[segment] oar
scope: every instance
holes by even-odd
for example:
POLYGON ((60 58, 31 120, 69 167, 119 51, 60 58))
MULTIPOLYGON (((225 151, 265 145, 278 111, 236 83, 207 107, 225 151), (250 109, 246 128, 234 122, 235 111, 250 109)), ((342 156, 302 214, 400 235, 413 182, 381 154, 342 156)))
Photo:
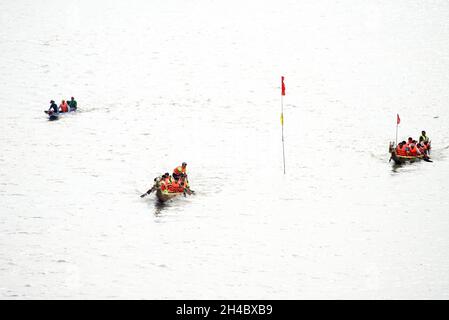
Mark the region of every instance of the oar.
POLYGON ((152 187, 145 193, 140 196, 142 198, 146 196, 147 195, 151 194, 152 191, 154 191, 154 186, 152 187))

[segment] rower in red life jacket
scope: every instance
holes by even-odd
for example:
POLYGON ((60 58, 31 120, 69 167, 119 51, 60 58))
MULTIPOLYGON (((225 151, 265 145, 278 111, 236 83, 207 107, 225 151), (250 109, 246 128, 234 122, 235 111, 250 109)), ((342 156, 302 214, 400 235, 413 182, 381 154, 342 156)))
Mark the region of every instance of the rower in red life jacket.
POLYGON ((62 101, 59 107, 61 112, 67 112, 69 111, 68 106, 68 104, 64 101, 66 100, 62 100, 62 101))
POLYGON ((173 171, 173 178, 176 180, 180 178, 182 176, 187 176, 186 169, 187 164, 184 161, 181 166, 176 167, 173 171))
POLYGON ((399 143, 396 149, 396 154, 400 156, 402 156, 406 155, 405 148, 405 141, 403 141, 399 143))
POLYGON ((422 135, 419 139, 419 141, 416 145, 416 146, 421 154, 423 154, 425 152, 425 148, 424 143, 422 135))
POLYGON ((397 146, 395 152, 396 150, 396 154, 399 154, 402 147, 402 142, 400 142, 397 146))
POLYGON ((182 180, 179 184, 178 191, 176 192, 183 193, 185 189, 185 184, 182 180))
POLYGON ((179 187, 180 187, 178 179, 175 179, 172 183, 168 185, 168 191, 171 192, 175 193, 179 192, 179 187))
POLYGON ((412 143, 410 146, 410 156, 417 156, 421 154, 415 144, 412 143))
POLYGON ((170 174, 166 173, 164 175, 163 174, 159 180, 159 186, 162 192, 163 191, 167 191, 168 193, 168 187, 170 182, 169 175, 170 174))
POLYGON ((163 176, 164 182, 165 180, 166 185, 168 185, 172 183, 172 179, 168 172, 164 174, 163 176))

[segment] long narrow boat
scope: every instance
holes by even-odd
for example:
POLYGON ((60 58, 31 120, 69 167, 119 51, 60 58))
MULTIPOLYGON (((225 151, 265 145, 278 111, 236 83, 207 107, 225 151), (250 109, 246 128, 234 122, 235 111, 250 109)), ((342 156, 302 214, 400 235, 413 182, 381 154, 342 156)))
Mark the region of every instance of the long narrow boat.
POLYGON ((407 163, 407 162, 411 163, 422 160, 429 162, 433 162, 429 159, 429 157, 423 154, 415 156, 407 155, 408 156, 398 155, 396 152, 396 147, 395 145, 392 141, 389 146, 389 151, 391 155, 390 159, 394 161, 398 165, 407 163))
POLYGON ((184 194, 185 193, 179 192, 181 193, 171 193, 173 192, 166 193, 161 191, 161 189, 157 189, 156 194, 157 197, 160 202, 165 202, 172 199, 184 194))
POLYGON ((50 121, 58 120, 61 117, 59 116, 65 115, 71 113, 69 114, 76 112, 77 109, 71 109, 70 111, 66 112, 58 112, 56 113, 52 110, 47 110, 43 111, 48 115, 50 121))

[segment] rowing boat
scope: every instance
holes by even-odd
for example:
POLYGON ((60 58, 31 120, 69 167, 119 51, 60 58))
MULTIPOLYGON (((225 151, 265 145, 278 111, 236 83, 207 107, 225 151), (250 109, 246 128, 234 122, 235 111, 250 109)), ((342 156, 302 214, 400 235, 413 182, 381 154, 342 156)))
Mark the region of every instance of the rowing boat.
POLYGON ((162 189, 157 189, 156 194, 157 197, 160 202, 165 202, 172 199, 184 194, 183 192, 176 192, 178 193, 170 192, 164 192, 160 190, 162 189))
MULTIPOLYGON (((396 152, 396 147, 394 143, 392 141, 389 146, 389 151, 391 155, 390 159, 394 161, 395 163, 396 164, 401 165, 399 164, 411 163, 422 160, 430 162, 432 162, 429 158, 428 156, 423 154, 414 156, 410 155, 398 155, 396 152)), ((430 143, 429 145, 429 151, 430 149, 430 143)))
POLYGON ((59 112, 55 113, 53 110, 45 110, 44 112, 49 116, 49 120, 52 121, 57 120, 61 117, 60 116, 75 112, 76 112, 77 109, 71 109, 70 111, 66 112, 59 112))

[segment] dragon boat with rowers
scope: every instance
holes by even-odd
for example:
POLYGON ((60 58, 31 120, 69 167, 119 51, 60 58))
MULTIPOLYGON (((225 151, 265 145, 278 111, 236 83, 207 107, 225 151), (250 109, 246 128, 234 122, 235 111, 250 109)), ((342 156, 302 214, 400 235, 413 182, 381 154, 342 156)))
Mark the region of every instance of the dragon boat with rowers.
POLYGON ((408 162, 412 163, 421 160, 432 162, 430 159, 431 142, 427 136, 425 131, 423 130, 418 142, 411 137, 409 137, 407 141, 402 141, 396 145, 394 142, 390 142, 389 149, 391 156, 390 161, 393 160, 397 164, 403 164, 408 162))
POLYGON ((154 192, 155 192, 156 196, 160 202, 165 202, 172 199, 182 195, 186 196, 187 194, 190 195, 194 193, 194 191, 190 189, 186 168, 187 165, 184 161, 181 166, 176 167, 171 175, 168 172, 158 177, 154 178, 154 182, 152 187, 145 193, 141 195, 141 199, 142 198, 154 192))

